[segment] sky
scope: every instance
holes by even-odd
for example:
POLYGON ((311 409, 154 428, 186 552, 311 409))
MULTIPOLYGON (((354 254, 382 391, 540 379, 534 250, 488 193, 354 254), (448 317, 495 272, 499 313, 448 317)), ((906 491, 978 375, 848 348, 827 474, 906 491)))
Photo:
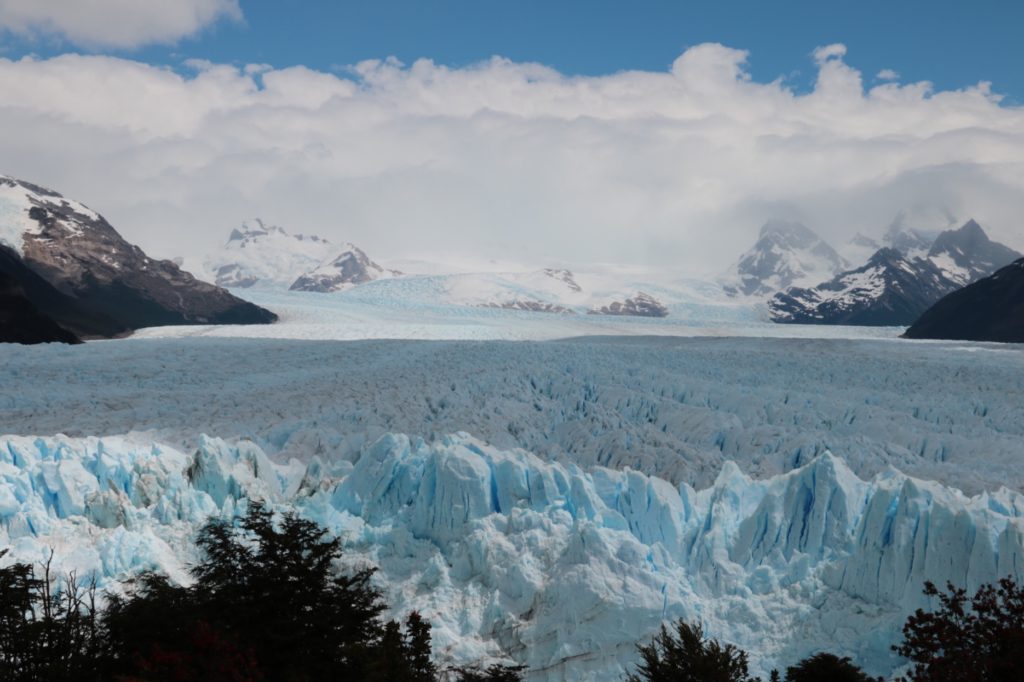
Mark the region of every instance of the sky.
POLYGON ((256 215, 290 229, 357 243, 380 260, 457 253, 550 265, 597 261, 674 267, 687 271, 722 269, 755 239, 759 225, 771 218, 798 219, 839 246, 859 231, 876 237, 894 220, 932 231, 975 216, 993 236, 1024 250, 1024 62, 1024 2, 692 2, 379 0, 373 3, 241 0, 0 0, 0 131, 0 171, 53 187, 103 213, 124 235, 158 256, 200 256, 218 247, 239 221, 256 215))

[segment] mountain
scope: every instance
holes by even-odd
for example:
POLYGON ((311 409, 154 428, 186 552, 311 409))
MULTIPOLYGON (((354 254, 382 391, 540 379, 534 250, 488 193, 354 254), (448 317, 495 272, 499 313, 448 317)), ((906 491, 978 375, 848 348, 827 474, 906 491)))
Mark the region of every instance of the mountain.
POLYGON ((946 339, 1024 343, 1024 257, 990 275, 947 295, 922 314, 920 318, 905 332, 904 337, 916 339, 946 339))
POLYGON ((242 223, 241 227, 233 229, 222 251, 206 259, 205 268, 220 286, 244 288, 258 285, 285 288, 291 285, 296 279, 337 254, 338 247, 317 235, 290 234, 284 228, 264 223, 259 217, 242 223))
POLYGON ((138 247, 127 242, 103 217, 81 204, 48 189, 7 176, 0 176, 0 270, 15 281, 37 310, 71 332, 84 336, 115 336, 142 327, 184 324, 249 324, 276 321, 275 314, 237 298, 217 286, 199 281, 172 262, 151 259, 138 247))
POLYGON ((343 245, 341 253, 298 277, 290 286, 290 290, 328 293, 344 290, 356 285, 380 279, 393 277, 402 273, 385 269, 373 261, 359 248, 349 243, 343 245))
POLYGON ((992 241, 977 222, 971 219, 958 229, 944 231, 938 235, 928 251, 928 257, 944 272, 947 277, 961 286, 965 285, 992 274, 997 270, 1021 258, 1021 254, 1002 244, 992 241))
POLYGON ((922 257, 927 254, 934 240, 934 233, 929 234, 917 229, 905 226, 904 214, 900 213, 888 228, 882 239, 883 245, 896 250, 905 256, 912 257, 922 257))
MULTIPOLYGON (((874 325, 910 325, 926 310, 945 295, 988 274, 1020 257, 1015 251, 989 239, 977 222, 970 220, 959 229, 942 231, 929 246, 926 257, 908 255, 909 251, 888 246, 876 252, 864 266, 843 273, 813 288, 791 288, 769 300, 769 312, 773 321, 787 323, 874 325)), ((899 234, 909 235, 903 242, 908 248, 921 233, 904 231, 899 234)), ((889 233, 885 241, 894 241, 889 233)))
POLYGON ((0 271, 0 342, 29 344, 53 342, 70 343, 80 342, 76 335, 63 328, 52 319, 41 312, 25 293, 23 288, 17 280, 6 272, 0 271))
POLYGON ((757 243, 741 257, 725 286, 727 291, 733 295, 766 296, 793 286, 810 286, 827 278, 849 266, 844 259, 815 233, 800 223, 773 219, 762 226, 757 243))
POLYGON ((791 288, 773 297, 768 303, 770 316, 774 322, 788 323, 896 326, 910 324, 934 302, 957 287, 931 260, 919 258, 909 258, 892 248, 883 248, 876 252, 864 266, 840 274, 830 280, 812 288, 791 288))
POLYGON ((588 314, 651 317, 666 317, 669 313, 667 307, 655 298, 643 292, 638 292, 632 297, 627 298, 623 301, 615 301, 607 305, 589 310, 588 314))

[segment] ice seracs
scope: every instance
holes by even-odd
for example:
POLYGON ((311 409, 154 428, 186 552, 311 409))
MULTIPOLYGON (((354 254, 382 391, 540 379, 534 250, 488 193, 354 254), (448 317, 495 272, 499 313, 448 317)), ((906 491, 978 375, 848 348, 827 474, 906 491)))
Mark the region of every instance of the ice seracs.
POLYGON ((195 532, 211 516, 230 517, 245 510, 247 499, 260 499, 279 511, 294 510, 343 538, 347 565, 379 567, 378 581, 397 616, 415 608, 432 622, 435 650, 444 663, 461 664, 508 657, 527 665, 529 680, 616 680, 636 658, 635 644, 672 618, 700 619, 711 634, 749 649, 758 674, 824 648, 853 658, 874 674, 889 675, 899 662, 889 649, 908 613, 925 604, 920 590, 925 580, 973 588, 1005 576, 1024 578, 1024 496, 1006 489, 974 497, 892 471, 861 480, 837 457, 825 452, 787 474, 754 481, 728 461, 708 488, 697 490, 628 470, 590 469, 550 462, 522 449, 501 450, 463 433, 437 437, 433 442, 387 433, 363 447, 354 462, 275 463, 255 444, 202 437, 192 454, 158 443, 123 438, 7 437, 0 440, 0 541, 12 549, 4 561, 40 561, 55 549, 55 569, 98 575, 104 587, 154 568, 184 582, 195 532))
POLYGON ((403 274, 397 271, 385 269, 369 258, 366 253, 351 243, 347 243, 341 246, 341 251, 311 270, 300 275, 290 286, 290 290, 326 293, 341 291, 357 285, 403 274))
POLYGON ((281 227, 268 224, 259 218, 243 221, 239 228, 233 229, 222 250, 206 259, 206 268, 212 275, 219 286, 244 288, 258 286, 276 288, 287 288, 300 276, 337 254, 338 247, 318 235, 291 234, 281 227))
POLYGON ((39 311, 74 333, 86 336, 112 336, 149 326, 207 323, 246 324, 271 322, 277 318, 273 313, 241 300, 217 286, 200 281, 171 261, 151 259, 138 247, 126 241, 103 217, 80 203, 65 198, 56 192, 9 176, 0 176, 0 251, 4 251, 3 272, 16 281, 39 311))
POLYGON ((798 222, 771 219, 762 226, 756 244, 744 254, 722 282, 728 292, 750 296, 768 296, 791 286, 811 286, 830 277, 848 266, 847 262, 828 244, 810 229, 798 222))

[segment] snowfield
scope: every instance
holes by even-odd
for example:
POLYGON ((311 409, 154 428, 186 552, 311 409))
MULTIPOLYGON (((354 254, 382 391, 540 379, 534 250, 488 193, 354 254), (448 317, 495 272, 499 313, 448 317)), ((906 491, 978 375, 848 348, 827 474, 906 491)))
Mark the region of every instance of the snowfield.
POLYGON ((192 534, 211 515, 233 515, 253 496, 319 521, 344 538, 348 563, 380 566, 380 584, 398 615, 416 607, 432 620, 438 653, 446 663, 513 659, 529 666, 531 680, 616 680, 635 658, 634 644, 670 618, 702 619, 711 634, 748 648, 760 673, 823 648, 853 657, 875 675, 898 666, 889 649, 906 615, 920 605, 924 579, 973 586, 1008 574, 1024 579, 1024 352, 1017 346, 895 340, 896 331, 776 327, 781 334, 880 334, 883 338, 743 338, 767 327, 751 307, 660 296, 673 313, 666 319, 633 319, 521 312, 428 302, 424 281, 393 279, 334 294, 252 292, 250 297, 284 315, 283 323, 266 327, 167 327, 127 339, 70 346, 0 346, 0 545, 11 545, 9 560, 39 561, 54 547, 60 567, 97 572, 109 586, 149 567, 186 581, 192 534), (390 287, 405 286, 426 297, 403 306, 390 287), (379 339, 389 333, 447 340, 379 339), (230 338, 237 333, 280 338, 230 338))

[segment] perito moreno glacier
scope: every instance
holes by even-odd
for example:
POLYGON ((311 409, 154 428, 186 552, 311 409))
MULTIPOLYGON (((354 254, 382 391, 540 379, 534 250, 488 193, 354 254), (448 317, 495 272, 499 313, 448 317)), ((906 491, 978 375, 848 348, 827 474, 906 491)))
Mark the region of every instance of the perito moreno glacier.
POLYGON ((822 649, 851 656, 873 674, 889 674, 902 663, 890 650, 908 613, 923 605, 924 580, 974 587, 1008 575, 1023 578, 1024 504, 1012 460, 1021 443, 1021 356, 1011 348, 862 341, 734 339, 596 339, 545 343, 372 341, 348 344, 261 340, 140 340, 90 344, 88 362, 74 347, 11 348, 5 367, 4 433, 0 441, 0 544, 12 547, 8 560, 42 561, 53 547, 58 568, 98 574, 109 589, 147 568, 186 582, 195 530, 210 516, 237 514, 254 498, 318 521, 345 540, 345 561, 355 567, 378 566, 377 580, 396 616, 417 608, 432 622, 435 651, 443 662, 514 661, 528 665, 528 680, 617 680, 635 660, 635 646, 667 619, 700 620, 711 634, 749 650, 760 674, 822 649), (61 436, 55 420, 76 413, 74 432, 61 436), (963 390, 946 390, 952 374, 963 390))

